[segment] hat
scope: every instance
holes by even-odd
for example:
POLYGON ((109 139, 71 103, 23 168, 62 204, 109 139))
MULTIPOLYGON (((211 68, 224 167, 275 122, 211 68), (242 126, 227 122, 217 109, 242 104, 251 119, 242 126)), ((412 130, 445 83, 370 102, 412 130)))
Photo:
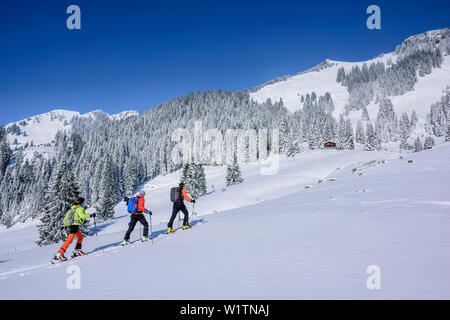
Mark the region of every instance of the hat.
POLYGON ((142 197, 144 197, 146 193, 145 194, 145 190, 144 192, 143 190, 139 192, 138 195, 142 197))
POLYGON ((84 203, 85 201, 86 200, 82 197, 79 197, 75 202, 76 205, 80 205, 84 203))

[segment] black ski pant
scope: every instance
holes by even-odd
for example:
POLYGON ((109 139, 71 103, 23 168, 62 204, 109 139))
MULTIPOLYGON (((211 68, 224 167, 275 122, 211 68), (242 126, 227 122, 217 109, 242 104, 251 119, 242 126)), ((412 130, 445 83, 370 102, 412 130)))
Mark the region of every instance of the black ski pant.
POLYGON ((173 208, 172 215, 168 224, 168 228, 172 228, 173 227, 173 223, 179 211, 182 211, 184 215, 183 226, 184 224, 184 226, 189 224, 189 213, 184 203, 182 202, 176 202, 173 204, 173 208))
POLYGON ((127 242, 130 238, 130 236, 135 227, 138 221, 139 222, 144 226, 144 230, 143 234, 144 236, 148 236, 149 228, 148 222, 146 220, 143 214, 134 214, 132 215, 131 216, 131 221, 130 219, 129 227, 125 235, 124 240, 127 240, 127 242))

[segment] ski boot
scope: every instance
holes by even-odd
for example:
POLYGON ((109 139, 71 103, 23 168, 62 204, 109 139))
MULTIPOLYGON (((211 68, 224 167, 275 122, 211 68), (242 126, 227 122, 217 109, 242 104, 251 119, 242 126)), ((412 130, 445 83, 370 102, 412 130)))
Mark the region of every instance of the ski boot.
POLYGON ((171 228, 168 228, 167 233, 168 234, 175 233, 175 229, 171 228))
POLYGON ((121 246, 125 246, 130 244, 130 241, 129 240, 125 240, 125 238, 121 244, 121 246))
POLYGON ((188 224, 183 226, 183 230, 186 230, 191 228, 193 227, 188 224))
POLYGON ((72 258, 78 257, 80 256, 84 256, 88 255, 81 250, 81 249, 75 249, 73 253, 72 258))
POLYGON ((151 239, 147 236, 143 236, 141 241, 144 242, 148 241, 151 239))
POLYGON ((65 255, 59 252, 57 252, 54 258, 54 260, 63 261, 67 261, 67 258, 64 256, 65 255))

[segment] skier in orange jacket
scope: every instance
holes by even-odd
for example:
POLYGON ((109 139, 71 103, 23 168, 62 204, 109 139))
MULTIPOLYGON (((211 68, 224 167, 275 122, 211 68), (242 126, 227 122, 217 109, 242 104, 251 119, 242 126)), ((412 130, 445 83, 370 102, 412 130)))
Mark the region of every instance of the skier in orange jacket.
POLYGON ((172 215, 168 224, 168 231, 166 232, 171 233, 176 231, 173 228, 173 223, 179 211, 182 211, 184 215, 183 225, 183 229, 188 229, 192 227, 189 224, 189 213, 185 205, 183 200, 185 199, 190 202, 195 203, 195 200, 192 199, 188 196, 186 191, 184 187, 184 183, 181 182, 179 185, 179 189, 181 193, 181 195, 173 204, 173 208, 172 215))

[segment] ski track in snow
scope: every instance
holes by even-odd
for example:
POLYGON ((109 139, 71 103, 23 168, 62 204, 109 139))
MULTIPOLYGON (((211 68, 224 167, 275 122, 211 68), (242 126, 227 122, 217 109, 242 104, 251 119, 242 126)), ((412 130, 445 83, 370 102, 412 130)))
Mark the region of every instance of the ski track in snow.
POLYGON ((0 273, 0 280, 6 279, 10 276, 17 275, 21 276, 28 275, 28 271, 30 271, 46 267, 49 269, 57 268, 62 263, 66 263, 72 264, 83 259, 90 257, 100 256, 101 255, 112 251, 115 253, 123 249, 133 248, 140 245, 157 243, 160 241, 168 239, 175 236, 181 232, 188 232, 193 230, 206 223, 203 219, 195 220, 191 222, 192 227, 188 230, 180 230, 183 228, 177 228, 175 233, 171 234, 167 234, 165 229, 159 230, 153 233, 153 242, 150 240, 143 243, 140 239, 132 241, 129 245, 123 246, 122 247, 121 242, 107 244, 103 246, 96 248, 89 252, 87 252, 87 256, 78 257, 74 259, 70 258, 66 261, 53 264, 51 262, 30 266, 24 266, 19 268, 15 268, 11 271, 0 273))

